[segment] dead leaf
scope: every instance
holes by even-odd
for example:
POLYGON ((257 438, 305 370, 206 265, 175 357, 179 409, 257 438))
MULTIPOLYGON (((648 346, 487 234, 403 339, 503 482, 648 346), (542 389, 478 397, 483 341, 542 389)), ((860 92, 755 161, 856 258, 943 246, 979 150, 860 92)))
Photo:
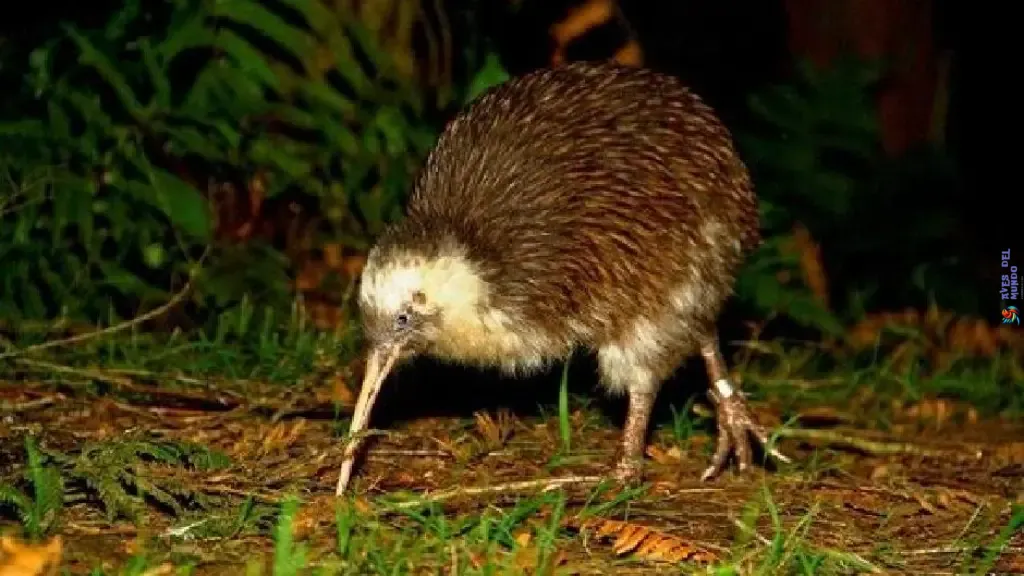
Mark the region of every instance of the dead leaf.
POLYGON ((346 257, 341 264, 341 270, 345 277, 350 278, 358 278, 361 274, 366 262, 366 257, 360 254, 358 255, 351 255, 346 257))
POLYGON ((261 457, 273 453, 285 450, 289 447, 295 444, 306 428, 306 420, 302 418, 298 418, 292 422, 280 422, 274 425, 265 436, 257 455, 261 457))
POLYGON ((356 394, 346 385, 346 380, 342 374, 338 373, 331 378, 331 401, 342 406, 354 406, 356 402, 356 394))
POLYGON ((597 539, 614 539, 612 545, 613 551, 619 556, 631 553, 639 559, 676 563, 687 561, 707 563, 716 559, 714 554, 677 536, 660 531, 650 527, 629 522, 603 519, 587 519, 581 521, 577 520, 571 521, 580 530, 596 530, 597 539))
POLYGON ((808 287, 814 296, 825 309, 829 308, 828 282, 823 264, 820 247, 812 237, 808 229, 800 223, 794 227, 792 239, 792 248, 799 255, 801 272, 808 287))
POLYGON ((550 32, 556 46, 552 56, 552 64, 559 64, 565 61, 565 50, 569 43, 594 28, 613 19, 615 11, 614 0, 591 0, 571 9, 568 15, 551 27, 550 32))
POLYGON ((682 451, 678 445, 672 445, 666 453, 669 458, 677 462, 683 460, 683 455, 682 451))
POLYGON ((877 481, 882 479, 890 475, 890 469, 887 465, 883 464, 877 466, 873 468, 869 476, 872 481, 877 481))
POLYGON ((63 552, 63 543, 61 536, 55 536, 46 543, 38 545, 20 542, 9 536, 0 536, 0 576, 57 576, 63 552))
POLYGON ((321 247, 323 255, 324 264, 331 270, 337 270, 341 268, 343 264, 343 258, 342 254, 343 250, 341 245, 337 243, 326 243, 321 247))
POLYGON ((336 506, 341 502, 333 495, 322 495, 311 499, 300 507, 293 521, 293 528, 297 538, 303 538, 314 533, 327 526, 332 525, 335 521, 336 506))
POLYGON ((911 491, 911 495, 918 503, 923 510, 930 514, 934 514, 938 511, 934 505, 923 495, 915 491, 911 491))
POLYGON ((373 509, 371 505, 368 500, 363 497, 356 497, 353 502, 355 510, 359 514, 365 515, 370 513, 373 509))
POLYGON ((164 563, 158 566, 147 570, 143 572, 142 576, 164 576, 168 575, 173 574, 174 570, 174 566, 169 563, 164 563))
POLYGON ((632 40, 621 48, 613 55, 612 60, 620 64, 632 66, 641 66, 643 62, 643 53, 642 48, 637 40, 632 40))
POLYGON ((647 456, 649 457, 657 463, 663 465, 676 464, 681 461, 682 454, 678 447, 679 446, 673 446, 667 451, 656 445, 652 444, 647 446, 646 451, 647 456))

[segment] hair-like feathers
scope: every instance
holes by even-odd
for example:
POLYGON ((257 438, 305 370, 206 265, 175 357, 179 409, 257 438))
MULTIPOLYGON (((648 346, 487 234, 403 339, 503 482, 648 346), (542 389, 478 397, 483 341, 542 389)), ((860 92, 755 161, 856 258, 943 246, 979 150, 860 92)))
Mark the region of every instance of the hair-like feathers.
POLYGON ((641 321, 648 321, 649 338, 673 337, 692 352, 699 338, 709 335, 746 252, 759 243, 757 202, 748 173, 734 148, 730 134, 711 109, 677 79, 650 70, 607 63, 576 63, 526 74, 489 90, 449 123, 417 179, 404 219, 384 232, 367 263, 361 301, 369 332, 385 325, 413 290, 423 290, 428 304, 459 316, 443 329, 463 332, 465 343, 455 336, 431 349, 439 355, 496 364, 518 346, 521 353, 511 366, 536 365, 576 344, 592 346, 637 340, 641 321), (668 316, 686 329, 665 331, 659 319, 668 316), (459 345, 475 350, 459 355, 459 345))

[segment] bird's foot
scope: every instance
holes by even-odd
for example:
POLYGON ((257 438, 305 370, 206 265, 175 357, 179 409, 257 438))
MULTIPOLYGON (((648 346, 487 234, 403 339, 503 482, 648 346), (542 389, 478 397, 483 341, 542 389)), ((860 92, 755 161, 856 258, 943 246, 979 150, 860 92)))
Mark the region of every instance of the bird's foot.
POLYGON ((774 448, 769 446, 769 435, 765 427, 759 424, 751 412, 745 399, 739 391, 733 388, 726 379, 718 379, 711 393, 716 402, 717 414, 717 446, 710 465, 701 476, 702 482, 712 478, 722 472, 730 454, 734 452, 738 461, 738 468, 741 473, 747 470, 752 464, 751 435, 757 440, 768 454, 785 463, 789 463, 790 459, 774 448))

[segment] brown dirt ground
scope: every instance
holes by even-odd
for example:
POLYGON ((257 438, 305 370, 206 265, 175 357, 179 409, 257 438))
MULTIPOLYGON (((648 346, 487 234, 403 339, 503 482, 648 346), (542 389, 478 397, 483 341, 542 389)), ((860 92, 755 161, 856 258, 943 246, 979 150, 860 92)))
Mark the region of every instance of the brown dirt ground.
MULTIPOLYGON (((956 574, 966 541, 986 543, 1009 521, 1011 504, 1024 501, 1024 426, 999 419, 956 418, 921 420, 921 408, 899 410, 885 437, 853 421, 830 429, 844 435, 903 442, 915 454, 873 455, 785 439, 781 448, 799 461, 792 469, 765 472, 761 467, 742 477, 732 472, 704 485, 697 478, 708 461, 708 435, 695 435, 688 447, 673 449, 674 441, 664 429, 651 435, 646 477, 652 487, 628 508, 629 522, 658 530, 726 559, 740 531, 735 525, 745 505, 768 490, 788 531, 815 510, 804 540, 810 545, 857 554, 887 573, 956 574)), ((249 494, 266 503, 278 503, 287 490, 297 489, 305 501, 330 503, 341 457, 337 423, 315 394, 283 396, 248 388, 245 397, 268 400, 241 402, 242 395, 220 394, 236 408, 216 410, 170 395, 144 399, 127 394, 98 398, 75 394, 60 395, 10 383, 0 386, 0 400, 27 408, 0 417, 0 477, 10 477, 24 461, 23 436, 32 432, 48 449, 71 450, 90 440, 138 437, 189 440, 222 450, 234 460, 229 469, 201 472, 153 466, 147 472, 154 481, 183 482, 206 494, 240 501, 249 494), (32 407, 42 397, 54 401, 32 407), (308 407, 293 398, 310 398, 308 407)), ((372 441, 352 486, 366 507, 375 497, 400 490, 439 492, 455 487, 483 487, 549 476, 604 474, 618 440, 618 430, 587 411, 573 413, 572 457, 551 465, 559 450, 558 419, 520 418, 503 411, 480 419, 422 418, 393 425, 390 435, 372 441)), ((144 535, 155 535, 182 520, 151 510, 142 526, 122 520, 109 524, 95 502, 85 501, 67 506, 59 531, 66 541, 65 562, 72 573, 85 573, 99 563, 119 567, 144 535)), ((151 537, 164 552, 203 558, 198 574, 242 573, 241 564, 259 552, 271 553, 269 537, 242 535, 235 538, 171 542, 151 537)), ((679 568, 642 560, 622 564, 609 545, 578 537, 560 542, 563 562, 584 574, 638 574, 677 573, 679 568)), ((296 527, 315 551, 332 547, 334 506, 305 506, 296 527)), ((449 498, 443 505, 452 514, 480 512, 490 505, 509 505, 514 493, 449 498)), ((1017 533, 997 563, 997 573, 1024 573, 1024 534, 1017 533)), ((768 513, 761 514, 750 551, 774 536, 768 513)), ((578 510, 589 491, 569 486, 569 513, 578 510)), ((834 408, 818 408, 819 427, 835 413, 834 408)), ((773 407, 758 405, 766 420, 773 421, 773 407)))

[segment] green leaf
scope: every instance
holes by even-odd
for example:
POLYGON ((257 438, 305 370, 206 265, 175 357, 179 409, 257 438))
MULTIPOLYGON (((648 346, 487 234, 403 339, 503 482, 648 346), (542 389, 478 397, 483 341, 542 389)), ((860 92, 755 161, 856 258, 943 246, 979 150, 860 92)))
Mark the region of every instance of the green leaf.
POLYGON ((184 97, 178 113, 188 115, 207 116, 214 103, 215 91, 222 89, 221 84, 222 80, 217 64, 210 64, 198 73, 194 82, 184 97))
MULTIPOLYGON (((100 105, 98 97, 94 95, 88 96, 84 93, 72 92, 67 95, 67 101, 78 113, 88 126, 87 134, 91 134, 97 130, 106 136, 111 136, 116 128, 113 121, 100 105)), ((97 151, 98 147, 95 142, 89 142, 90 149, 83 144, 79 149, 97 151)))
POLYGON ((168 36, 161 40, 155 48, 160 59, 165 65, 170 63, 182 52, 189 49, 214 46, 217 36, 206 21, 206 15, 201 14, 191 17, 182 24, 172 29, 168 36))
POLYGON ((268 163, 277 167, 294 179, 300 179, 308 175, 312 170, 312 166, 309 161, 291 153, 298 150, 299 146, 295 143, 290 144, 282 141, 272 141, 262 138, 253 142, 250 154, 253 161, 257 163, 268 163))
POLYGON ((16 121, 0 123, 0 136, 8 136, 25 137, 35 139, 42 139, 46 137, 48 133, 48 127, 41 120, 19 120, 16 121))
POLYGON ((779 86, 760 94, 753 94, 748 100, 748 104, 751 111, 762 120, 780 129, 787 131, 800 131, 805 130, 812 124, 813 119, 809 117, 807 110, 808 106, 807 102, 801 98, 794 88, 789 86, 779 86))
POLYGON ((70 121, 66 113, 61 106, 52 101, 47 104, 48 114, 48 129, 51 135, 56 137, 61 140, 71 140, 70 121))
POLYGON ((63 230, 68 226, 74 224, 78 226, 78 235, 81 240, 88 241, 92 239, 85 236, 92 234, 92 195, 78 182, 54 187, 53 198, 52 244, 57 247, 61 242, 63 230))
POLYGON ((218 114, 222 108, 234 106, 238 108, 238 112, 244 115, 260 115, 269 111, 270 105, 265 97, 264 88, 260 82, 252 78, 243 71, 226 67, 220 71, 222 89, 213 94, 223 99, 219 103, 218 114))
POLYGON ((124 76, 118 69, 119 67, 97 48, 83 35, 70 26, 63 26, 80 50, 79 63, 94 68, 108 83, 117 95, 127 111, 134 117, 140 119, 144 117, 143 108, 124 76))
POLYGON ((96 263, 103 276, 102 284, 113 287, 125 295, 155 300, 164 298, 168 295, 162 290, 156 288, 129 271, 122 268, 113 262, 100 260, 96 263))
POLYGON ((373 83, 359 65, 354 55, 354 49, 350 40, 342 31, 337 34, 328 36, 327 41, 334 57, 335 69, 357 96, 367 99, 373 87, 373 83))
POLYGON ((315 47, 315 42, 312 37, 290 25, 283 19, 259 3, 251 0, 221 0, 215 3, 215 16, 229 19, 249 26, 272 39, 282 47, 288 50, 301 62, 305 62, 310 55, 311 50, 315 47))
MULTIPOLYGON (((347 37, 351 38, 362 51, 373 66, 376 72, 385 77, 395 80, 400 79, 394 70, 394 64, 388 53, 382 49, 380 43, 371 31, 366 26, 359 24, 355 19, 346 23, 347 37)), ((354 59, 338 60, 339 64, 344 63, 350 63, 350 68, 356 68, 354 59)))
POLYGON ((213 230, 207 203, 201 192, 171 173, 154 167, 150 172, 150 182, 155 192, 159 204, 174 226, 189 235, 199 240, 208 241, 213 230))
POLYGON ((356 115, 357 108, 353 102, 340 94, 324 82, 305 82, 300 87, 301 93, 313 103, 323 105, 340 115, 343 119, 350 120, 356 115))
POLYGON ((489 52, 485 58, 484 64, 481 68, 474 76, 471 82, 464 105, 474 100, 487 90, 508 80, 510 75, 501 63, 498 55, 494 52, 489 52))
POLYGON ((322 36, 328 36, 330 33, 335 32, 337 17, 324 3, 316 0, 312 1, 308 0, 282 0, 283 4, 302 14, 306 23, 314 30, 322 36))
POLYGON ((30 275, 26 265, 19 274, 22 302, 22 309, 25 317, 40 317, 46 314, 46 306, 42 299, 35 275, 30 275))
POLYGON ((801 294, 790 296, 782 307, 786 313, 796 321, 810 327, 822 330, 830 335, 838 337, 844 333, 844 328, 837 318, 830 312, 822 307, 817 301, 808 295, 801 294))
POLYGON ((158 56, 151 43, 148 38, 142 38, 138 40, 139 48, 142 54, 142 58, 147 70, 154 89, 153 100, 153 104, 162 109, 168 108, 171 104, 171 90, 170 83, 165 70, 158 60, 158 56))
POLYGON ((172 151, 181 155, 194 154, 211 161, 225 161, 227 157, 225 151, 220 148, 215 140, 191 126, 177 127, 162 123, 155 126, 160 132, 167 134, 170 138, 169 146, 172 151))
POLYGON ((216 46, 224 51, 232 58, 239 69, 251 75, 265 86, 278 93, 282 90, 280 80, 271 68, 263 54, 242 37, 230 30, 223 30, 217 35, 216 46))
POLYGON ((406 130, 405 120, 401 112, 397 107, 391 106, 387 106, 379 108, 372 124, 380 131, 384 138, 385 145, 387 149, 387 153, 392 156, 398 156, 404 153, 408 148, 406 139, 404 135, 406 130))

